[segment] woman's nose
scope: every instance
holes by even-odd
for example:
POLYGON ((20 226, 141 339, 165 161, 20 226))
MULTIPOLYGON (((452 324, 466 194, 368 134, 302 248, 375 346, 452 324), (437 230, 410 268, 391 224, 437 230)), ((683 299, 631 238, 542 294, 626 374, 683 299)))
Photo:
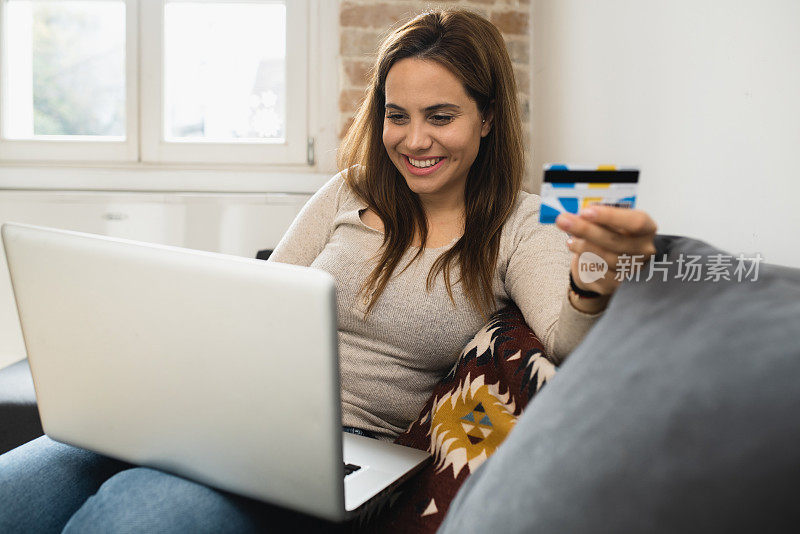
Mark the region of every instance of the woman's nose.
POLYGON ((421 152, 431 147, 432 137, 427 133, 427 124, 414 121, 411 121, 406 139, 406 144, 409 150, 413 152, 421 152))

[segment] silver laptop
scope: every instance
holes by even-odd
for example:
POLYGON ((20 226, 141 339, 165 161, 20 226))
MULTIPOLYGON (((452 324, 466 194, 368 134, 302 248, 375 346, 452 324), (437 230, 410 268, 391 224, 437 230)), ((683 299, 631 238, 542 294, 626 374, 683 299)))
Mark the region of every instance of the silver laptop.
POLYGON ((44 430, 53 439, 133 463, 161 469, 222 489, 331 520, 342 520, 364 509, 370 500, 385 493, 426 464, 428 453, 342 431, 334 279, 327 273, 313 269, 80 233, 9 223, 2 226, 2 235, 44 430))

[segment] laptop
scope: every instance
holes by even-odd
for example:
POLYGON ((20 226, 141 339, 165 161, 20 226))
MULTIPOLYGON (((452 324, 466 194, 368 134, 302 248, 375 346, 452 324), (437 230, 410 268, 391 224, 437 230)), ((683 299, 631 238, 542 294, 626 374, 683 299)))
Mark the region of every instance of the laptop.
POLYGON ((425 465, 429 453, 342 431, 335 282, 329 274, 319 270, 227 255, 12 223, 2 225, 2 235, 43 427, 50 438, 132 463, 161 469, 217 488, 334 521, 351 518, 425 465))

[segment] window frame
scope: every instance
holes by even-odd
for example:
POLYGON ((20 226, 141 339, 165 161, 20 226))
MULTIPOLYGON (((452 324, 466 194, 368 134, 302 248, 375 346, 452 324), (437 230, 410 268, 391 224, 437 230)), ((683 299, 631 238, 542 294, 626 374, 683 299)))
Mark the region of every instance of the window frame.
POLYGON ((309 17, 307 0, 288 0, 284 2, 277 0, 155 0, 142 3, 140 22, 143 34, 151 36, 141 41, 141 116, 142 132, 141 155, 143 163, 230 163, 271 165, 294 164, 308 164, 307 150, 308 136, 308 68, 309 48, 308 43, 309 17), (163 133, 164 115, 164 7, 167 1, 174 2, 245 3, 283 3, 286 7, 286 30, 287 100, 286 111, 287 119, 285 143, 260 143, 232 142, 228 143, 183 141, 175 142, 165 142, 163 133))
MULTIPOLYGON (((315 165, 313 154, 309 152, 310 134, 317 121, 313 120, 310 93, 318 87, 315 78, 309 75, 309 65, 315 62, 310 44, 313 39, 310 29, 318 14, 310 9, 309 0, 286 0, 287 78, 287 119, 285 143, 256 143, 238 142, 226 143, 182 141, 169 143, 163 139, 164 80, 163 69, 164 6, 167 0, 124 0, 126 8, 126 141, 92 140, 18 140, 4 138, 2 114, 6 108, 7 86, 6 7, 8 0, 3 0, 0 9, 0 116, 0 165, 8 163, 53 163, 97 165, 104 164, 174 167, 202 165, 261 168, 270 167, 307 170, 315 165)), ((206 1, 210 3, 278 3, 280 0, 169 0, 174 1, 206 1)))
POLYGON ((139 102, 137 81, 139 21, 138 16, 139 0, 122 0, 125 5, 125 29, 126 33, 125 58, 126 137, 124 141, 102 140, 87 140, 82 136, 78 136, 74 139, 57 140, 45 139, 9 139, 5 137, 5 122, 3 114, 8 107, 8 89, 7 54, 9 53, 6 8, 9 0, 2 0, 0 7, 0 160, 25 161, 59 161, 70 162, 91 161, 114 162, 136 161, 138 156, 139 131, 138 106, 139 102))

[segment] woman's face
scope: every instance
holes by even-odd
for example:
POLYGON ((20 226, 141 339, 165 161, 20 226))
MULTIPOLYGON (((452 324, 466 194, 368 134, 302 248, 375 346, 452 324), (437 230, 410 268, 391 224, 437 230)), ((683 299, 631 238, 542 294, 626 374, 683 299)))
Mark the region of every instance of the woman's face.
POLYGON ((483 123, 476 102, 469 97, 461 83, 449 70, 438 63, 414 58, 406 58, 395 63, 388 72, 385 85, 386 105, 383 133, 383 142, 390 158, 402 175, 411 190, 419 195, 423 202, 447 206, 454 202, 463 203, 463 194, 468 172, 478 153, 481 138, 489 133, 491 125, 490 117, 483 123))

